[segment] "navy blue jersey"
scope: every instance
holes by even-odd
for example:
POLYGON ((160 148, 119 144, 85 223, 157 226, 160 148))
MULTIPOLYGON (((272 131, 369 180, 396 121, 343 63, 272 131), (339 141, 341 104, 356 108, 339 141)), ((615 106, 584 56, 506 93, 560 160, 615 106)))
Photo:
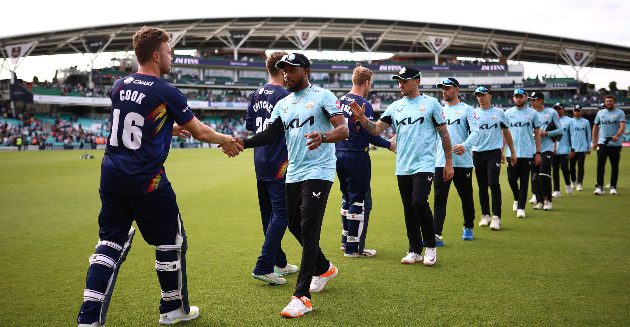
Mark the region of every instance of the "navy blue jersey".
POLYGON ((153 76, 136 73, 114 82, 111 95, 112 109, 110 136, 108 140, 101 167, 101 177, 100 188, 105 191, 115 193, 129 195, 138 195, 151 192, 168 182, 163 164, 168 156, 172 135, 173 123, 184 125, 194 118, 185 97, 180 91, 157 78, 153 76))
MULTIPOLYGON (((271 123, 270 118, 275 105, 281 99, 287 96, 289 92, 279 85, 268 83, 252 93, 246 116, 246 129, 255 133, 263 132, 271 123)), ((257 179, 263 181, 285 180, 288 163, 288 157, 286 143, 284 134, 273 143, 269 145, 254 148, 254 163, 257 179)))
POLYGON ((365 103, 365 115, 369 120, 373 120, 373 109, 370 103, 360 96, 349 93, 339 98, 341 109, 346 119, 349 130, 349 135, 348 139, 335 143, 336 151, 365 152, 369 150, 369 145, 370 143, 376 146, 386 148, 390 148, 390 142, 378 136, 373 136, 364 129, 359 120, 356 119, 352 114, 350 110, 350 104, 355 101, 359 106, 363 106, 365 103))

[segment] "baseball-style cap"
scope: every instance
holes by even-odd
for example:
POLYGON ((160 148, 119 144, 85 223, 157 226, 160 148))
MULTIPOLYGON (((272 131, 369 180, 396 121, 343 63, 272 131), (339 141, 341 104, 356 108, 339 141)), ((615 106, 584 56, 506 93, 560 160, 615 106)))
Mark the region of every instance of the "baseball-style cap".
POLYGON ((475 96, 483 94, 491 94, 491 90, 488 88, 484 86, 480 86, 476 88, 474 94, 475 96))
POLYGON ((300 66, 306 69, 310 68, 310 62, 308 58, 304 55, 299 53, 292 53, 290 54, 285 55, 275 64, 276 68, 281 69, 283 69, 287 64, 293 66, 300 66))
POLYGON ((418 69, 411 67, 402 67, 398 73, 397 75, 393 75, 392 78, 396 80, 401 79, 405 80, 420 79, 422 75, 419 69, 418 69))
POLYGON ((531 95, 527 98, 530 99, 544 99, 545 97, 543 93, 539 91, 535 91, 531 93, 531 95))
POLYGON ((513 94, 514 96, 519 95, 526 96, 526 92, 525 90, 521 88, 518 88, 514 90, 513 94))
POLYGON ((575 111, 580 111, 582 110, 582 106, 580 104, 576 104, 573 109, 575 111))
POLYGON ((555 103, 553 106, 554 109, 565 109, 565 106, 563 104, 559 103, 555 103))
POLYGON ((458 87, 459 89, 460 85, 456 78, 449 77, 449 78, 444 79, 441 83, 437 84, 437 88, 442 88, 445 86, 451 86, 458 87))

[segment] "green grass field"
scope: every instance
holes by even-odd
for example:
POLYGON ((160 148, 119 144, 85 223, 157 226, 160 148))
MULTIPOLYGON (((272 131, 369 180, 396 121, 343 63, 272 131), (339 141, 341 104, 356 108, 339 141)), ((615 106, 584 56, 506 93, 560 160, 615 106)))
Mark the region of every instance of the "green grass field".
MULTIPOLYGON (((367 246, 378 250, 375 258, 347 259, 340 252, 339 190, 336 182, 329 201, 321 237, 321 248, 341 271, 322 293, 313 295, 314 311, 300 320, 285 320, 278 313, 289 301, 297 277, 292 275, 285 286, 268 286, 250 277, 263 240, 259 215, 251 150, 234 159, 225 158, 218 150, 173 150, 166 164, 168 174, 176 192, 189 239, 188 272, 191 303, 201 308, 201 317, 183 326, 451 326, 456 325, 589 326, 630 325, 630 214, 630 155, 622 154, 619 195, 595 197, 592 192, 595 176, 595 155, 588 156, 585 191, 555 200, 553 212, 537 212, 528 207, 526 220, 517 220, 511 209, 512 202, 504 166, 501 173, 503 197, 503 228, 499 233, 476 227, 474 242, 461 241, 461 208, 456 192, 452 188, 444 234, 446 246, 438 249, 438 264, 433 267, 400 265, 399 260, 406 254, 407 243, 400 199, 394 174, 394 157, 386 150, 373 153, 373 205, 367 246)), ((81 303, 88 260, 98 239, 97 215, 100 207, 98 192, 101 152, 92 151, 96 160, 79 160, 80 152, 26 152, 0 153, 0 263, 0 326, 73 326, 81 303)), ((107 321, 107 326, 157 326, 160 291, 154 268, 154 248, 146 244, 138 233, 118 279, 107 321)), ((291 263, 300 263, 300 246, 287 231, 283 245, 291 263)))

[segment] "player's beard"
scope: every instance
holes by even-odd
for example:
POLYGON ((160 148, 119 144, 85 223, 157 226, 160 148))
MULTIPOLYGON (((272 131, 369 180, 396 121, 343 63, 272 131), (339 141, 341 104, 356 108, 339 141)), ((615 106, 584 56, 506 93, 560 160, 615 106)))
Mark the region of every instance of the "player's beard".
POLYGON ((285 81, 288 91, 292 92, 296 92, 300 91, 303 87, 305 77, 300 78, 302 79, 296 80, 292 79, 293 85, 294 86, 289 86, 289 85, 288 81, 285 81))

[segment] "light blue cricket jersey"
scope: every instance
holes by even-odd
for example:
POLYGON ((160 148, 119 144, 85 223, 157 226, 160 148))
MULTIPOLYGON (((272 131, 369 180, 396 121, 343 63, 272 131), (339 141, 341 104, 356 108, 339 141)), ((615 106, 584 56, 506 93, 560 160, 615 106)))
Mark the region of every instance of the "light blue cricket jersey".
POLYGON ((476 120, 477 127, 479 134, 479 139, 476 146, 473 146, 473 151, 477 152, 494 150, 503 148, 503 136, 502 129, 508 128, 506 117, 503 110, 495 107, 492 107, 488 109, 476 108, 474 111, 474 116, 476 120))
MULTIPOLYGON (((527 106, 519 107, 514 106, 508 109, 505 113, 510 131, 512 136, 517 158, 531 158, 535 155, 536 147, 534 133, 534 129, 540 128, 540 122, 537 114, 535 110, 527 106)), ((506 152, 506 157, 511 157, 511 152, 508 146, 506 152)))
POLYGON ((550 137, 558 136, 563 134, 558 114, 554 109, 544 108, 543 110, 539 111, 536 110, 539 120, 541 124, 541 132, 546 130, 549 125, 553 122, 557 128, 552 131, 548 131, 546 136, 541 137, 541 152, 554 152, 554 142, 550 137))
POLYGON ((572 136, 570 132, 570 124, 572 119, 566 116, 560 117, 560 122, 562 127, 563 133, 563 138, 557 142, 556 154, 561 155, 566 155, 570 153, 571 149, 571 140, 570 140, 572 136))
POLYGON ((287 168, 286 183, 292 183, 314 179, 334 181, 336 169, 335 143, 324 143, 314 150, 309 150, 306 145, 309 140, 303 135, 313 132, 329 132, 334 128, 329 121, 332 116, 343 115, 337 98, 331 91, 312 85, 298 92, 294 92, 277 102, 269 121, 273 123, 276 119, 280 118, 283 124, 287 146, 289 163, 287 168))
MULTIPOLYGON (((594 122, 595 125, 599 125, 598 144, 605 144, 606 138, 615 135, 620 127, 620 123, 626 121, 625 113, 621 110, 616 108, 611 110, 606 109, 602 109, 597 112, 594 122)), ((620 136, 616 142, 611 141, 608 144, 608 146, 622 146, 622 141, 620 136)))
POLYGON ((592 138, 590 122, 584 118, 572 118, 570 123, 571 143, 571 147, 574 152, 585 152, 589 151, 592 142, 592 138))
MULTIPOLYGON (((474 109, 470 106, 462 102, 454 106, 445 105, 442 110, 448 129, 449 137, 452 145, 462 144, 465 148, 465 152, 461 155, 452 154, 453 167, 469 168, 473 167, 472 153, 471 151, 472 145, 476 144, 478 137, 478 133, 476 127, 476 122, 474 118, 474 109)), ((441 137, 437 137, 437 146, 436 167, 444 167, 446 162, 445 154, 442 145, 441 137)))
POLYGON ((441 106, 435 98, 421 94, 413 99, 405 97, 392 103, 381 116, 380 120, 392 126, 396 132, 396 144, 397 148, 396 165, 396 175, 412 175, 420 172, 435 173, 436 146, 438 135, 436 127, 445 123, 441 106))

